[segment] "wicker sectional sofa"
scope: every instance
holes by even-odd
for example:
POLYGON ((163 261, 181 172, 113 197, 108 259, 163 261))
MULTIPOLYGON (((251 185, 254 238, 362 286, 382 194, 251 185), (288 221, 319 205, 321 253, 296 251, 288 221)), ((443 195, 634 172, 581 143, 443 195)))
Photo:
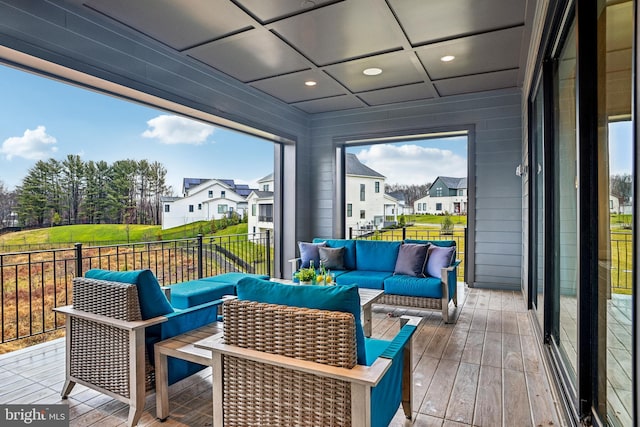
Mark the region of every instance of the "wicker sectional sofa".
POLYGON ((300 258, 293 260, 295 272, 300 266, 306 267, 310 259, 314 259, 314 265, 318 266, 321 258, 335 276, 336 284, 341 285, 356 284, 360 287, 384 290, 384 295, 379 302, 385 304, 440 310, 445 323, 449 323, 449 301, 457 307, 457 267, 460 262, 455 260, 456 244, 455 240, 423 240, 383 241, 315 238, 311 243, 300 243, 300 258), (317 249, 318 257, 314 258, 317 249))

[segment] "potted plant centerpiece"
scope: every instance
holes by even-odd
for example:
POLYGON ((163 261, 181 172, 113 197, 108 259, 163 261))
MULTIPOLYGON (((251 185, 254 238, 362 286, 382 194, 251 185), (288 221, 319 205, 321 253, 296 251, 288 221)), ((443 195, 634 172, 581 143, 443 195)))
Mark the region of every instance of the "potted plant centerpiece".
POLYGON ((315 269, 311 268, 303 268, 298 271, 297 275, 299 280, 301 284, 311 284, 314 279, 316 274, 315 269))

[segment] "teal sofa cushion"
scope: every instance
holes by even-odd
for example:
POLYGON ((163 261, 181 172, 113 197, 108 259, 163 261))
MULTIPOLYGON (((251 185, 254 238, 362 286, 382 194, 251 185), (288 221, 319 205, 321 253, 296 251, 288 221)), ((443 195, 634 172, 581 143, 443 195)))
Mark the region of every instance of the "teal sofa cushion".
POLYGON ((364 335, 361 322, 361 312, 360 299, 357 286, 342 286, 290 285, 251 278, 245 278, 238 283, 237 290, 238 299, 274 304, 350 313, 355 317, 356 337, 357 363, 364 366, 367 361, 364 340, 364 335))
POLYGON ((137 285, 138 296, 142 319, 144 320, 174 312, 172 307, 161 288, 156 278, 151 271, 147 269, 143 270, 123 271, 124 272, 98 269, 91 269, 84 274, 87 278, 133 284, 137 285))
POLYGON ((384 271, 392 273, 394 271, 400 246, 403 242, 393 241, 382 241, 356 240, 356 262, 357 270, 366 271, 384 271))
POLYGON ((356 270, 356 240, 338 239, 328 239, 314 238, 313 241, 314 243, 325 242, 327 247, 332 248, 337 248, 344 247, 344 270, 356 270))
POLYGON ((392 272, 368 271, 354 270, 356 271, 351 271, 336 277, 336 283, 339 285, 351 285, 355 284, 359 287, 363 288, 378 289, 382 290, 385 279, 392 276, 392 272))
POLYGON ((384 290, 386 294, 434 298, 442 298, 442 280, 438 278, 430 277, 425 278, 421 277, 415 277, 407 275, 394 275, 384 280, 384 290))

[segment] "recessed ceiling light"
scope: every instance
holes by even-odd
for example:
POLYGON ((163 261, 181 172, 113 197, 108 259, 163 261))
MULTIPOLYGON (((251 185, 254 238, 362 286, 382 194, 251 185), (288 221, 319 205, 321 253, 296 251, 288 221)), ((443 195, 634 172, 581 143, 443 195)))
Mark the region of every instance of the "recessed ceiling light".
POLYGON ((439 59, 443 62, 449 62, 455 59, 455 56, 451 55, 447 55, 442 57, 439 59))
POLYGON ((318 83, 316 81, 308 80, 310 81, 306 81, 305 84, 307 86, 314 86, 318 83))
POLYGON ((382 69, 373 67, 375 68, 368 68, 364 70, 363 69, 363 74, 370 76, 374 76, 378 75, 382 73, 382 69))

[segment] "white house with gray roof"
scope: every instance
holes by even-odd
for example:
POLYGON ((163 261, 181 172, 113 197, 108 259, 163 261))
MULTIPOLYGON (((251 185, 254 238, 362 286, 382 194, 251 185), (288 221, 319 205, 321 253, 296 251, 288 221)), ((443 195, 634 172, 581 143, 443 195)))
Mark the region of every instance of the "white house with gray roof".
POLYGON ((262 234, 269 230, 273 233, 274 225, 273 215, 274 197, 274 183, 273 172, 258 181, 258 189, 251 192, 247 198, 248 210, 248 235, 249 240, 259 240, 262 234))
POLYGON ((454 215, 466 215, 467 211, 467 178, 460 178, 439 176, 430 187, 427 195, 419 199, 414 202, 414 214, 432 214, 436 215, 448 213, 454 215))
POLYGON ((236 184, 232 179, 217 179, 183 178, 183 197, 166 197, 162 199, 163 210, 162 223, 162 230, 199 221, 208 221, 214 219, 220 219, 235 212, 242 217, 247 209, 247 197, 253 189, 245 184, 236 184))
POLYGON ((350 228, 355 234, 357 229, 368 231, 377 229, 383 226, 386 218, 391 221, 397 218, 398 202, 394 197, 385 197, 385 176, 361 163, 355 154, 347 153, 345 168, 346 172, 345 187, 346 203, 345 212, 345 229, 348 235, 350 228))

